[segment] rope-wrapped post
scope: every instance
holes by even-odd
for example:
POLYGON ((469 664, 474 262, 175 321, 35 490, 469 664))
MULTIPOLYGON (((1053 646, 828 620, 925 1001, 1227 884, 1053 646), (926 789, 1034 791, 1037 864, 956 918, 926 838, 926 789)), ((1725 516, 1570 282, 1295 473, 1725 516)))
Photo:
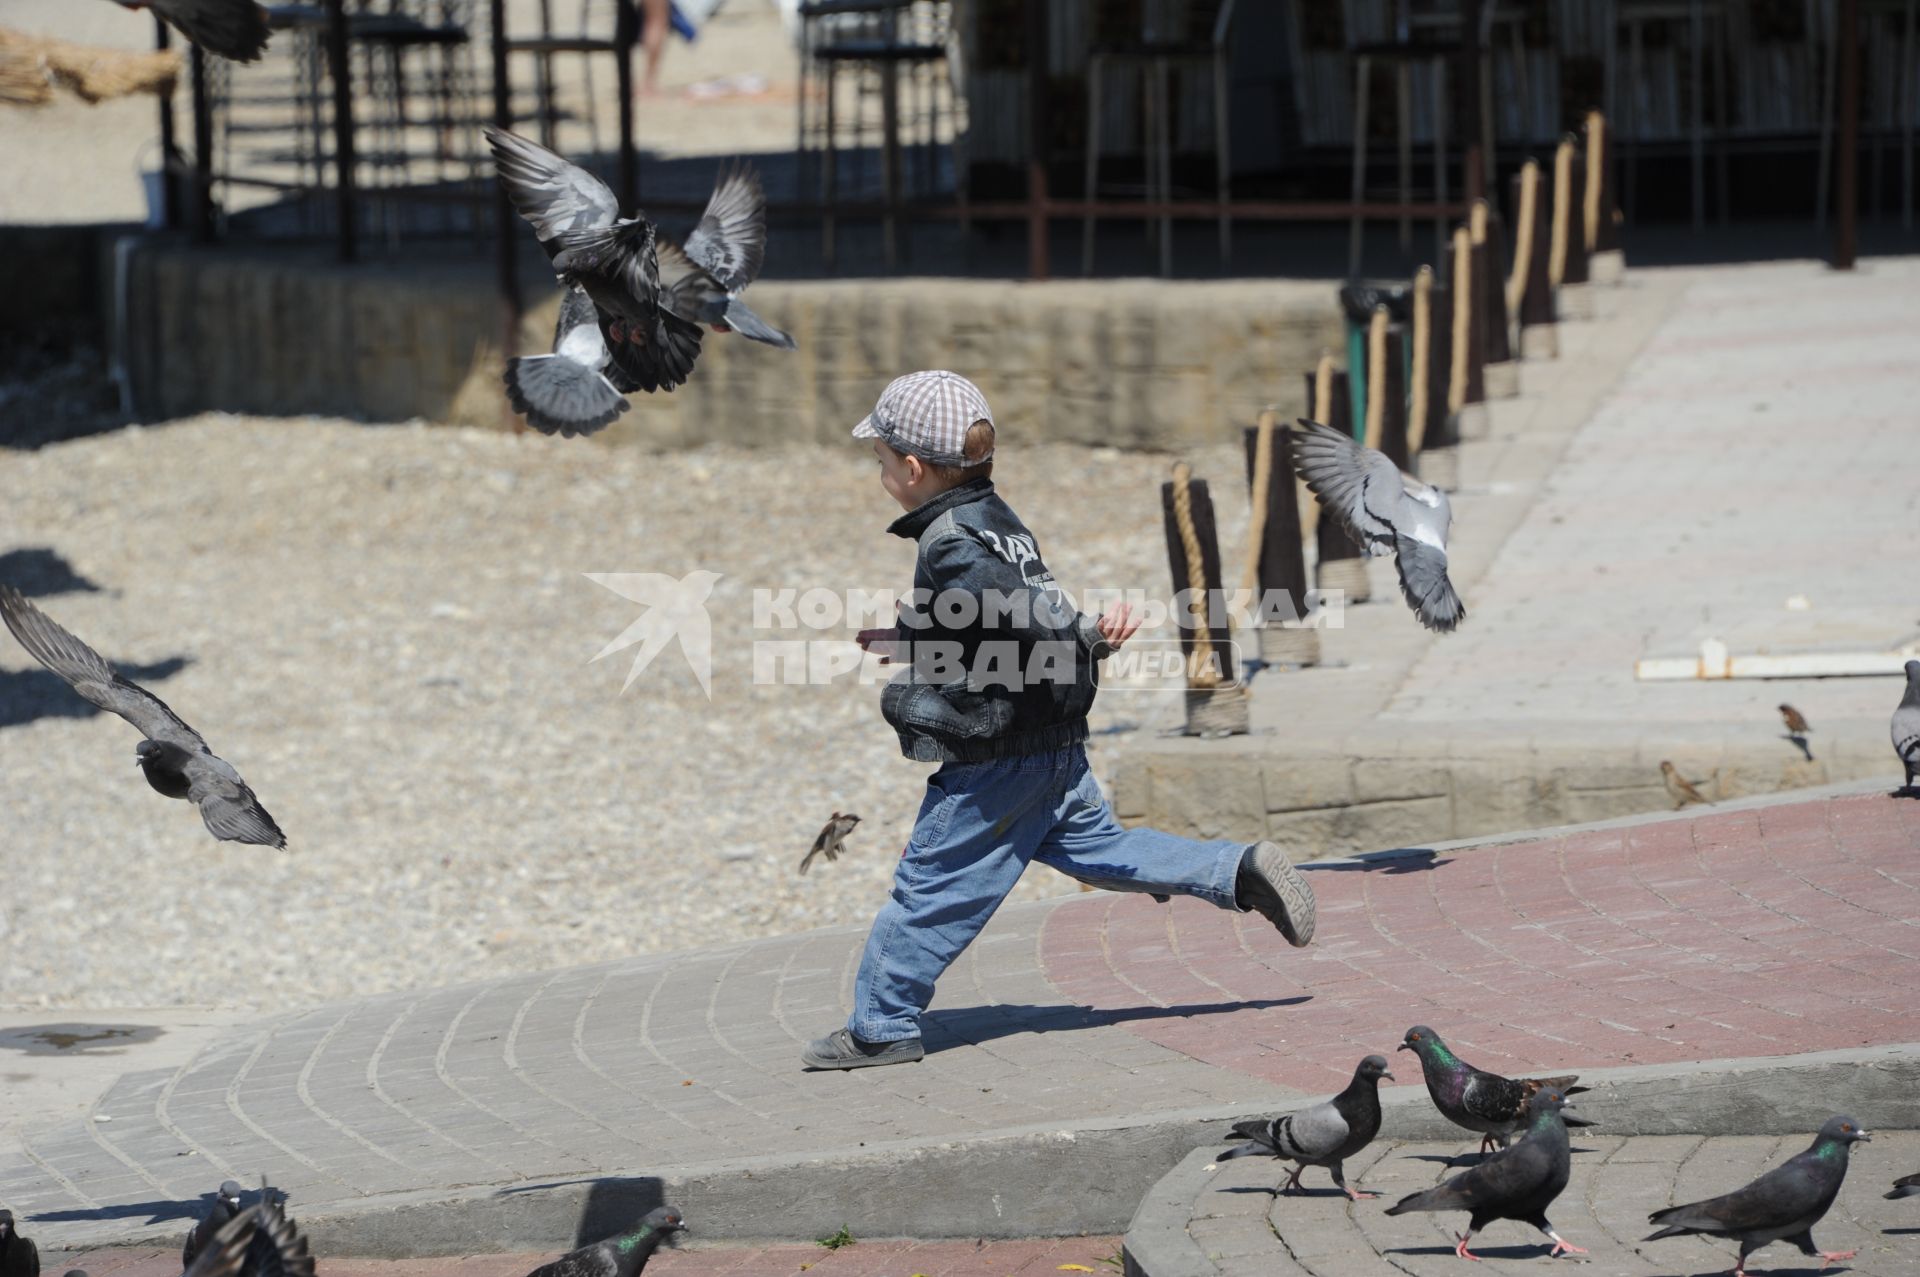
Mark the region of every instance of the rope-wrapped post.
POLYGON ((1458 487, 1458 429, 1449 407, 1449 387, 1452 359, 1451 327, 1452 303, 1449 291, 1436 285, 1432 268, 1423 265, 1416 275, 1411 327, 1412 348, 1408 418, 1408 448, 1417 474, 1428 484, 1450 491, 1458 487))
POLYGON ((1186 734, 1210 736, 1248 732, 1249 706, 1245 687, 1239 682, 1226 612, 1214 511, 1206 483, 1192 478, 1190 466, 1180 461, 1162 490, 1171 572, 1176 597, 1175 619, 1182 632, 1181 644, 1186 660, 1186 734))
POLYGON ((1319 632, 1308 619, 1308 586, 1300 527, 1299 489, 1291 458, 1289 427, 1279 424, 1276 410, 1269 408, 1261 413, 1257 425, 1245 432, 1251 512, 1242 589, 1249 593, 1255 615, 1260 617, 1259 636, 1261 662, 1270 665, 1311 666, 1320 661, 1319 632))
POLYGON ((1612 172, 1611 138, 1604 114, 1596 109, 1588 112, 1586 119, 1585 226, 1591 278, 1594 283, 1611 285, 1620 283, 1625 273, 1624 255, 1619 240, 1620 213, 1616 205, 1612 172))
MULTIPOLYGON (((1307 497, 1316 520, 1316 553, 1315 586, 1321 593, 1342 590, 1346 604, 1366 603, 1371 597, 1370 579, 1362 550, 1335 518, 1319 517, 1318 498, 1307 497)), ((1333 369, 1331 356, 1323 356, 1315 372, 1307 375, 1306 384, 1310 418, 1344 434, 1352 435, 1347 373, 1333 369)))
POLYGON ((1475 321, 1481 282, 1474 268, 1470 231, 1462 225, 1454 231, 1451 278, 1453 305, 1452 344, 1452 375, 1449 385, 1449 404, 1460 440, 1485 438, 1490 433, 1490 416, 1485 401, 1482 364, 1481 325, 1475 321))
POLYGON ((1584 166, 1577 163, 1577 147, 1574 139, 1567 135, 1560 143, 1555 154, 1552 233, 1549 273, 1559 316, 1571 320, 1591 319, 1593 312, 1583 221, 1584 197, 1584 166))
POLYGON ((1504 226, 1496 209, 1485 199, 1476 201, 1470 215, 1470 235, 1477 277, 1476 298, 1485 300, 1480 312, 1484 358, 1483 377, 1485 392, 1489 399, 1510 398, 1519 395, 1519 370, 1514 358, 1506 293, 1507 271, 1504 226))
POLYGON ((1507 295, 1510 308, 1516 313, 1520 332, 1520 353, 1523 360, 1552 359, 1558 355, 1553 294, 1549 279, 1551 244, 1549 205, 1538 162, 1530 157, 1512 180, 1516 220, 1514 265, 1508 281, 1507 295))

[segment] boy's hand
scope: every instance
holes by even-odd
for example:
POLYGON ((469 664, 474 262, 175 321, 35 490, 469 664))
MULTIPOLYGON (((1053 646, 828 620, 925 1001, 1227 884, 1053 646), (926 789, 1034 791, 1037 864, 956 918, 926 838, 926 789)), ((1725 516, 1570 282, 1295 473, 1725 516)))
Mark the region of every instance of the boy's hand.
POLYGON ((1096 623, 1096 628, 1104 640, 1114 649, 1118 649, 1137 632, 1141 623, 1128 604, 1122 602, 1103 613, 1096 623))
POLYGON ((876 654, 882 664, 890 663, 899 654, 900 630, 897 625, 893 627, 857 631, 856 642, 861 649, 876 654))

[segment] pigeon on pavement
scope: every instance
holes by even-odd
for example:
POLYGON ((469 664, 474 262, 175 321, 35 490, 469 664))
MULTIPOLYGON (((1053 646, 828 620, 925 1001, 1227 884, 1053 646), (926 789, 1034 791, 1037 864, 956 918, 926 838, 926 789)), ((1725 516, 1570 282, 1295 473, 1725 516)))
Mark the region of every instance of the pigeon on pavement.
POLYGON ((590 1246, 582 1247, 532 1271, 527 1277, 633 1277, 643 1269, 658 1246, 672 1233, 686 1230, 680 1211, 662 1205, 649 1212, 635 1229, 590 1246))
POLYGON ((189 1232, 183 1245, 181 1260, 183 1269, 191 1266, 197 1254, 209 1244, 214 1234, 240 1213, 241 1186, 233 1180, 226 1180, 220 1184, 211 1207, 189 1232))
POLYGON ((0 1210, 0 1277, 39 1277, 40 1266, 36 1245, 16 1231, 13 1214, 10 1210, 0 1210))
POLYGON ((532 225, 564 285, 583 288, 595 305, 611 361, 636 390, 671 390, 686 380, 700 351, 701 328, 669 311, 663 302, 668 292, 696 295, 702 285, 692 274, 703 276, 713 297, 724 298, 725 289, 692 264, 679 249, 658 239, 654 225, 643 216, 622 219, 614 192, 596 177, 541 145, 490 125, 484 130, 503 186, 519 214, 532 225))
POLYGON ((1845 1176, 1852 1144, 1871 1138, 1851 1117, 1835 1116, 1827 1120, 1808 1149, 1736 1191, 1723 1196, 1653 1212, 1648 1221, 1661 1227, 1644 1240, 1695 1234, 1734 1239, 1741 1243, 1733 1277, 1743 1277, 1748 1256, 1775 1240, 1789 1240, 1806 1255, 1822 1257, 1823 1265, 1856 1257, 1856 1251, 1822 1252, 1814 1244, 1810 1230, 1832 1206, 1845 1176))
POLYGON ((835 811, 820 831, 809 850, 798 865, 798 874, 805 875, 815 857, 824 853, 828 862, 835 862, 844 849, 844 841, 862 818, 856 814, 835 811))
POLYGON ((1246 1156, 1273 1156, 1297 1163, 1276 1193, 1300 1189, 1300 1175, 1308 1165, 1327 1167, 1335 1185, 1353 1201, 1380 1196, 1348 1187, 1344 1177, 1343 1162, 1363 1150, 1377 1135, 1383 1118, 1377 1089, 1381 1078, 1393 1079, 1384 1056, 1370 1054, 1359 1063, 1347 1088, 1333 1098, 1283 1117, 1237 1123, 1232 1129, 1233 1136, 1250 1141, 1221 1155, 1219 1161, 1246 1156))
POLYGON ((1884 1195, 1887 1199, 1892 1200, 1910 1197, 1920 1197, 1920 1171, 1895 1181, 1892 1189, 1884 1195))
POLYGON ((764 260, 766 233, 765 193, 757 173, 745 165, 723 169, 699 224, 685 241, 685 255, 726 290, 717 301, 706 288, 697 288, 669 294, 666 305, 682 318, 712 325, 718 331, 736 331, 754 340, 790 351, 797 347, 792 337, 766 323, 740 300, 740 295, 758 275, 764 260))
POLYGON ((1459 1235, 1455 1253, 1463 1259, 1478 1260, 1467 1248, 1470 1238, 1495 1219, 1509 1219, 1531 1224, 1554 1241, 1549 1257, 1587 1252, 1565 1241, 1553 1227, 1546 1212, 1569 1182, 1571 1165, 1568 1131, 1561 1115, 1567 1100, 1559 1089, 1549 1086, 1538 1089, 1528 1101, 1525 1133, 1517 1143, 1434 1188, 1407 1196, 1386 1211, 1389 1216, 1419 1211, 1471 1211, 1468 1229, 1459 1235))
POLYGON ((1440 632, 1453 631, 1465 616, 1465 607, 1447 576, 1447 539, 1451 518, 1450 503, 1442 491, 1402 473, 1390 458, 1323 424, 1301 419, 1291 435, 1295 468, 1327 510, 1370 556, 1394 552, 1403 596, 1425 627, 1440 632))
POLYGON ((1892 715, 1890 733, 1894 749, 1904 769, 1905 778, 1903 788, 1909 791, 1920 789, 1920 659, 1905 663, 1907 682, 1905 694, 1892 715))
POLYGON ((1682 776, 1670 761, 1664 760, 1659 764, 1668 793, 1675 799, 1676 805, 1675 810, 1679 810, 1692 803, 1712 805, 1691 782, 1682 776))
POLYGON ((627 411, 630 405, 622 392, 604 372, 612 359, 596 307, 583 288, 571 284, 562 297, 551 354, 509 358, 504 376, 511 405, 542 433, 572 437, 596 433, 627 411))
POLYGON ((151 692, 117 674, 99 654, 54 622, 12 587, 0 586, 0 618, 26 651, 48 669, 68 682, 84 699, 129 721, 146 737, 136 747, 137 759, 149 785, 162 795, 193 801, 214 838, 285 849, 286 837, 232 765, 212 753, 201 736, 151 692))
POLYGON ((1425 1083, 1435 1107, 1447 1118, 1466 1129, 1483 1134, 1482 1154, 1496 1143, 1505 1149, 1512 1135, 1528 1122, 1530 1098, 1549 1087, 1567 1096, 1586 1092, 1589 1088, 1576 1086, 1577 1074, 1540 1079, 1512 1079, 1475 1068, 1459 1058, 1430 1027, 1418 1025, 1408 1030, 1398 1050, 1413 1050, 1421 1061, 1425 1083))
POLYGON ((126 9, 149 8, 202 49, 232 61, 250 63, 259 59, 268 41, 270 32, 267 12, 254 0, 115 0, 126 9))

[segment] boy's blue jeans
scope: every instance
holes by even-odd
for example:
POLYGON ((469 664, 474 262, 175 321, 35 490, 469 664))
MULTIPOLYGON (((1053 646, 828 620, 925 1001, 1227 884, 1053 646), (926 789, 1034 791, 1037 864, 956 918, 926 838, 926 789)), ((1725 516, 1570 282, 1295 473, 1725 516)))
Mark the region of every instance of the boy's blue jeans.
POLYGON ((851 1031, 866 1042, 884 1042, 916 1037, 938 978, 981 930, 1033 859, 1090 885, 1128 891, 1191 895, 1235 911, 1235 880, 1247 844, 1196 841, 1149 829, 1122 829, 1093 777, 1080 744, 1041 754, 983 763, 946 763, 932 775, 911 837, 898 865, 892 895, 872 926, 856 981, 851 1031))

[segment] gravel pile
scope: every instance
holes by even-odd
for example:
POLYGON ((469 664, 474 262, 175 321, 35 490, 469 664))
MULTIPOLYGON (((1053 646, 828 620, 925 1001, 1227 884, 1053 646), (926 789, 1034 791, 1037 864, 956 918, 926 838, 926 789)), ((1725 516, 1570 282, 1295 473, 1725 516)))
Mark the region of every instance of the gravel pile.
MULTIPOLYGON (((882 533, 894 511, 858 447, 651 454, 529 435, 216 415, 0 455, 0 552, 49 550, 100 589, 43 596, 42 607, 123 667, 180 668, 148 683, 244 772, 292 840, 287 854, 213 843, 191 808, 148 791, 133 765, 134 729, 87 708, 0 637, 0 800, 7 814, 0 916, 0 1003, 84 1008, 182 1003, 275 1007, 866 921, 883 900, 930 768, 904 760, 877 711, 878 688, 847 677, 827 686, 755 685, 753 640, 799 636, 754 630, 755 589, 905 589, 913 546, 882 533), (671 646, 622 693, 633 650, 590 660, 642 612, 584 572, 686 572, 714 570, 712 700, 671 646), (848 856, 798 879, 793 867, 833 809, 862 813, 848 856)), ((1068 447, 1023 447, 1011 437, 998 480, 1066 585, 1169 590, 1157 490, 1170 457, 1068 447)), ((1176 709, 1166 696, 1113 693, 1098 702, 1092 753, 1103 776, 1129 734, 1163 729, 1176 709)), ((1222 536, 1236 548, 1246 522, 1237 450, 1224 446, 1191 456, 1221 492, 1222 536)), ((1035 868, 1017 898, 1075 890, 1063 877, 1035 868)), ((816 637, 850 638, 851 622, 816 637)))

